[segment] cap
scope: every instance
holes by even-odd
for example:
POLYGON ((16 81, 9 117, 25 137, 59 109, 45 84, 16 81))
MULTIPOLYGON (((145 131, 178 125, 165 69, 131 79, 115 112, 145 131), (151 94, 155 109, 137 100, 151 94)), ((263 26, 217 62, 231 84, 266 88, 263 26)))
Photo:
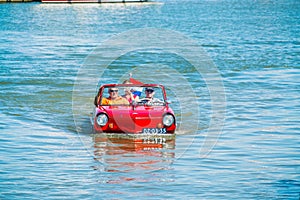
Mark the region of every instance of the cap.
POLYGON ((148 87, 144 90, 148 91, 152 91, 153 93, 154 89, 155 88, 149 87, 148 87))

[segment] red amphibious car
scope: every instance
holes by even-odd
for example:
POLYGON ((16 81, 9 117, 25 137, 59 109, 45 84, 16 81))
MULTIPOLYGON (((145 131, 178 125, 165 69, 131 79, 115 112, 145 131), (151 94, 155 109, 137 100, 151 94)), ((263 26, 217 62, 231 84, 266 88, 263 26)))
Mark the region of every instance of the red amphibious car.
POLYGON ((176 127, 176 119, 173 111, 169 106, 170 101, 167 101, 166 92, 164 86, 156 84, 107 84, 100 87, 94 102, 95 108, 93 115, 93 124, 95 132, 114 133, 123 133, 146 134, 174 134, 176 127))

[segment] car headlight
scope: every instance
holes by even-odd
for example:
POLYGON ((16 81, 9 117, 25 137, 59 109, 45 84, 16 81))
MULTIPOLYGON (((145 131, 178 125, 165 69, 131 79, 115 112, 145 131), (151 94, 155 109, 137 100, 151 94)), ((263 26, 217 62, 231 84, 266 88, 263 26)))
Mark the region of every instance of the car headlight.
POLYGON ((108 118, 106 114, 102 113, 103 114, 99 114, 97 117, 96 121, 99 126, 105 126, 107 124, 108 120, 108 118))
POLYGON ((170 126, 174 123, 174 119, 173 115, 169 114, 166 114, 163 118, 163 124, 166 126, 170 126))

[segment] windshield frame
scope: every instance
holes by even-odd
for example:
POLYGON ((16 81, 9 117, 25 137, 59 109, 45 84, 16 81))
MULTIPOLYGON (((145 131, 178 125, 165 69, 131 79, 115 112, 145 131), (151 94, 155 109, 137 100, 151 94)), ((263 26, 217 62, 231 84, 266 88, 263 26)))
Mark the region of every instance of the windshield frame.
POLYGON ((141 99, 144 99, 145 95, 145 88, 149 88, 150 87, 154 89, 155 90, 155 94, 154 98, 159 99, 161 103, 157 104, 150 104, 146 106, 165 106, 167 105, 167 101, 166 92, 164 86, 157 84, 104 84, 106 85, 102 85, 99 89, 98 94, 96 97, 97 99, 95 100, 98 106, 130 106, 134 105, 135 106, 141 105, 145 105, 145 104, 138 101, 135 101, 129 102, 129 105, 125 104, 102 104, 102 99, 110 97, 108 92, 109 88, 118 88, 119 90, 119 96, 125 95, 124 94, 126 89, 128 88, 129 90, 134 88, 136 89, 140 88, 141 91, 138 91, 142 94, 140 95, 141 99))

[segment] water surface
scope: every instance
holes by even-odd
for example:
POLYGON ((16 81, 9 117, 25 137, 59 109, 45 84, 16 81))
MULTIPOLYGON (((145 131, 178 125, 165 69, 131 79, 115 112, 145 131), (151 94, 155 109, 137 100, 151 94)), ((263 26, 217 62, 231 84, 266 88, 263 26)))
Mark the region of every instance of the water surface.
MULTIPOLYGON (((299 135, 300 53, 299 16, 300 4, 297 0, 255 1, 244 0, 240 1, 218 0, 212 1, 173 0, 142 4, 49 4, 33 3, 0 5, 0 99, 0 199, 119 199, 132 198, 159 199, 221 199, 299 199, 300 187, 300 140, 299 135), (210 94, 202 77, 183 59, 175 55, 157 52, 131 52, 114 61, 99 81, 106 82, 111 80, 118 81, 131 66, 174 66, 197 92, 197 99, 200 116, 195 119, 177 109, 178 102, 171 91, 170 96, 175 100, 173 105, 179 118, 188 119, 198 124, 196 131, 178 134, 175 139, 161 149, 137 149, 120 142, 106 141, 91 133, 88 110, 80 115, 80 134, 74 122, 72 107, 72 94, 78 71, 88 57, 101 43, 115 35, 132 29, 149 27, 167 29, 179 32, 198 42, 212 59, 217 67, 222 78, 226 95, 226 113, 223 131, 214 148, 206 158, 200 157, 200 149, 207 135, 212 111, 210 94)), ((182 87, 181 82, 164 80, 166 85, 182 87)), ((150 81, 158 82, 160 67, 155 70, 156 76, 149 76, 150 81)), ((87 104, 94 104, 92 96, 87 104)), ((92 90, 96 90, 96 85, 91 85, 92 90)), ((189 105, 191 111, 194 105, 189 105)))

